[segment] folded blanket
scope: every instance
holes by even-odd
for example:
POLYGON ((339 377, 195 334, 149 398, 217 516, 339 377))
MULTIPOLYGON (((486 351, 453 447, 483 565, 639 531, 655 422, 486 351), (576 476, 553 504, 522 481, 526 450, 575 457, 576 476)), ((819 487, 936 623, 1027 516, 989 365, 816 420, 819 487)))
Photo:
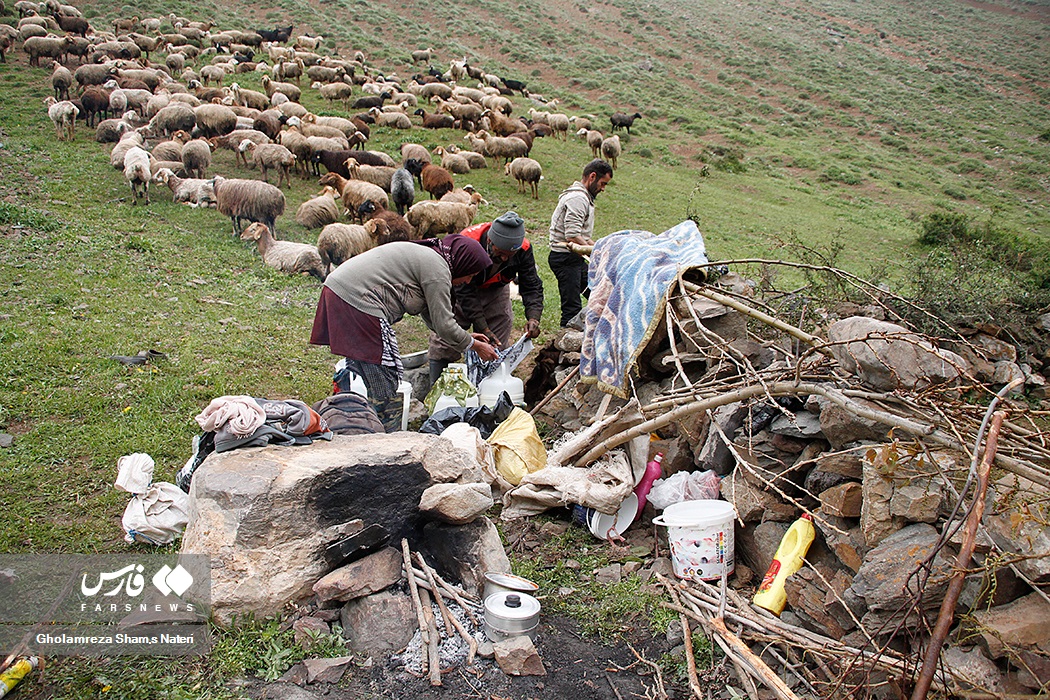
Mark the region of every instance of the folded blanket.
POLYGON ((647 231, 627 230, 613 233, 597 241, 592 254, 589 269, 590 296, 585 313, 586 324, 581 352, 580 375, 583 383, 596 383, 604 391, 624 398, 628 396, 627 378, 632 368, 662 319, 669 292, 684 271, 707 264, 705 245, 701 234, 693 221, 687 220, 657 236, 647 231))
POLYGON ((214 431, 223 426, 227 426, 231 433, 241 437, 250 435, 266 421, 266 412, 251 396, 222 396, 212 400, 206 408, 196 417, 196 421, 205 432, 214 431))

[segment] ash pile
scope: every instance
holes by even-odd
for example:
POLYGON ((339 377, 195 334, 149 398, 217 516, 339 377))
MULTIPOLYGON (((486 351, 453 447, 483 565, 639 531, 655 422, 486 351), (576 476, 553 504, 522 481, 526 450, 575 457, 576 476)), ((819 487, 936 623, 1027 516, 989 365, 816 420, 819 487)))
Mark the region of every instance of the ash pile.
POLYGON ((596 342, 612 348, 619 341, 593 337, 615 315, 590 303, 586 327, 564 329, 541 353, 525 397, 540 406, 535 418, 553 430, 577 431, 621 417, 628 427, 595 443, 574 462, 580 468, 637 436, 653 435, 652 452, 663 452, 664 475, 711 470, 719 476, 721 497, 735 506, 736 580, 722 583, 664 581, 683 622, 716 638, 753 698, 764 684, 778 697, 904 697, 920 687, 972 697, 1033 697, 1050 689, 1050 436, 1046 378, 1036 371, 1048 356, 1046 331, 1036 327, 1037 346, 1020 348, 995 336, 995 328, 950 329, 937 338, 912 331, 904 318, 925 312, 905 300, 841 272, 829 270, 862 301, 823 308, 763 303, 750 281, 731 273, 709 283, 691 283, 679 273, 637 347, 621 351, 622 365, 609 371, 595 354, 596 342), (806 513, 818 530, 802 569, 786 581, 787 608, 779 618, 755 609, 736 591, 767 569, 790 523, 806 513))

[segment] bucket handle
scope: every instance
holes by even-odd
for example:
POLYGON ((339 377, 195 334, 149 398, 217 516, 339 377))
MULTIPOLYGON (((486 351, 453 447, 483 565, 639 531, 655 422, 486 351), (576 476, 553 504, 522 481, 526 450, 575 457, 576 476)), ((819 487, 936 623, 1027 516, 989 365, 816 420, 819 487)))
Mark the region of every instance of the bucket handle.
POLYGON ((652 518, 652 523, 658 525, 668 527, 672 526, 666 522, 664 514, 662 514, 652 518))

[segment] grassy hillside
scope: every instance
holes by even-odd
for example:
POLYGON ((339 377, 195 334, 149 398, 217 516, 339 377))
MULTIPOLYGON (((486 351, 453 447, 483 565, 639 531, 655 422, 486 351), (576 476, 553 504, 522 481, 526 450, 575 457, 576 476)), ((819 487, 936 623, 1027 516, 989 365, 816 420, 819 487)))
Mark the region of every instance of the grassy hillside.
MULTIPOLYGON (((654 0, 546 1, 294 0, 234 3, 147 0, 126 6, 103 0, 82 5, 93 25, 104 29, 115 16, 166 16, 169 11, 242 29, 288 23, 326 37, 324 51, 349 56, 362 49, 375 69, 408 77, 410 49, 433 47, 446 68, 448 59, 466 56, 490 72, 523 80, 571 114, 594 114, 605 131, 612 111, 641 111, 612 184, 598 202, 597 233, 633 227, 659 232, 693 214, 715 258, 791 255, 778 242, 794 239, 817 250, 843 246, 839 263, 858 274, 882 269, 893 287, 908 294, 911 279, 897 264, 921 253, 918 222, 932 212, 956 212, 1007 232, 1027 245, 1047 245, 1050 238, 1050 77, 1050 2, 796 0, 689 3, 654 0)), ((118 457, 146 451, 157 461, 157 479, 169 480, 189 455, 195 415, 214 397, 229 393, 317 400, 330 391, 331 355, 306 343, 319 288, 315 280, 283 276, 262 265, 254 249, 232 237, 229 222, 214 211, 176 206, 158 185, 150 207, 131 207, 125 180, 82 126, 73 143, 57 142, 41 100, 52 92, 47 69, 27 67, 25 54, 17 49, 0 69, 0 431, 15 437, 0 455, 0 551, 122 551, 120 517, 127 498, 112 487, 118 457), (109 358, 151 348, 166 352, 170 359, 131 370, 109 358)), ((532 152, 546 172, 538 202, 520 194, 502 172, 491 168, 456 179, 476 185, 489 201, 477 218, 486 221, 513 207, 525 217, 547 285, 546 335, 557 325, 557 292, 546 264, 546 225, 559 191, 574 180, 591 153, 584 143, 541 138, 532 152)), ((394 154, 405 140, 433 146, 462 142, 462 132, 376 131, 370 146, 394 154)), ((54 673, 58 696, 83 697, 103 693, 92 670, 68 665, 54 673)), ((285 215, 278 223, 283 238, 307 241, 316 237, 294 223, 295 208, 318 189, 314 180, 293 179, 285 215)), ((180 689, 182 670, 120 667, 106 670, 125 690, 145 678, 180 689)), ((423 347, 422 326, 410 319, 398 329, 405 352, 423 347)), ((225 151, 215 156, 211 173, 252 178, 225 151)), ((339 114, 307 90, 303 102, 318 113, 339 114)), ((210 688, 211 673, 195 666, 190 676, 210 688)), ((244 75, 240 84, 258 88, 259 75, 244 75)), ((533 105, 518 97, 518 114, 533 105)), ((142 697, 159 696, 147 682, 142 697)), ((199 689, 175 697, 205 696, 199 689)))

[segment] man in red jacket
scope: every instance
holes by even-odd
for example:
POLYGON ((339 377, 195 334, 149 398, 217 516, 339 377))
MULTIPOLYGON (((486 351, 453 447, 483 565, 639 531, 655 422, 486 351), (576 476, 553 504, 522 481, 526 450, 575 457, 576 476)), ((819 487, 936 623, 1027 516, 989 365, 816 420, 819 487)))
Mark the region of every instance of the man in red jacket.
MULTIPOLYGON (((532 246, 525 236, 524 220, 512 210, 493 221, 470 226, 459 233, 480 242, 492 259, 493 264, 489 269, 474 277, 470 283, 455 288, 455 315, 461 326, 484 334, 496 345, 505 346, 510 342, 514 318, 511 306, 509 283, 516 280, 527 318, 525 333, 531 338, 538 336, 543 308, 543 286, 537 270, 532 246)), ((459 360, 461 355, 432 333, 428 354, 431 384, 434 383, 448 364, 459 360)))

